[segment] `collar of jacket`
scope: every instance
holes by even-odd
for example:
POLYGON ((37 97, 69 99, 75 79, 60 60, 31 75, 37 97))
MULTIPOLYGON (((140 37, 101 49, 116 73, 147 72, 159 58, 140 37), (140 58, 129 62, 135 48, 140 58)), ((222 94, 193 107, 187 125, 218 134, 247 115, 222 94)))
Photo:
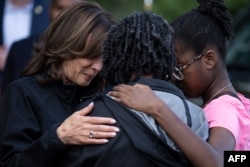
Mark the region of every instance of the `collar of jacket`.
POLYGON ((53 82, 51 86, 52 86, 52 88, 58 97, 64 101, 69 104, 73 104, 76 103, 77 99, 79 102, 79 98, 77 97, 78 87, 79 86, 73 85, 66 85, 61 82, 57 81, 53 82))
POLYGON ((79 103, 84 101, 95 96, 96 96, 97 92, 96 87, 91 85, 90 85, 86 87, 82 87, 72 84, 70 84, 66 85, 59 81, 55 81, 52 85, 52 89, 53 89, 57 96, 67 103, 73 106, 79 104, 79 103))

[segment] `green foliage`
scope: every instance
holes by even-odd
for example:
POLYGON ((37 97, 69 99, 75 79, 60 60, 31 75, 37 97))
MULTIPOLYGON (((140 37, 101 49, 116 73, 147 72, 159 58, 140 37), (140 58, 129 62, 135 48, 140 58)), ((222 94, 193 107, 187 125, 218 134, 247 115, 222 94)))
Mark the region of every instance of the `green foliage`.
MULTIPOLYGON (((161 15, 169 21, 172 21, 173 19, 197 6, 198 4, 196 0, 153 0, 153 2, 152 11, 160 15, 161 15)), ((94 0, 97 2, 104 8, 109 11, 113 14, 115 18, 120 19, 120 18, 130 14, 135 11, 143 11, 144 7, 143 0, 94 0)), ((241 9, 248 5, 250 5, 250 1, 248 0, 225 0, 225 2, 229 8, 232 14, 234 15, 241 9)))
POLYGON ((105 9, 112 13, 115 18, 119 19, 125 16, 130 14, 135 11, 143 11, 143 0, 95 0, 95 2, 97 2, 105 9))

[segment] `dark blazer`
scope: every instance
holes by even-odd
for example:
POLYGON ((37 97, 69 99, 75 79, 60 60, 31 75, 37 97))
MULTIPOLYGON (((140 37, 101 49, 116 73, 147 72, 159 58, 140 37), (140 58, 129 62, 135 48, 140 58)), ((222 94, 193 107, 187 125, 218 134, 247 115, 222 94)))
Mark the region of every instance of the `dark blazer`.
MULTIPOLYGON (((31 29, 30 36, 32 36, 41 32, 44 31, 50 22, 49 15, 49 0, 34 0, 34 6, 33 10, 32 15, 31 29)), ((0 45, 2 45, 3 41, 3 17, 5 1, 7 0, 0 0, 0 45)))
POLYGON ((22 70, 27 64, 31 58, 32 57, 33 45, 35 41, 38 37, 38 35, 30 37, 16 42, 14 42, 10 49, 6 62, 4 70, 2 71, 1 86, 1 92, 3 93, 6 88, 9 84, 9 83, 18 78, 22 70))

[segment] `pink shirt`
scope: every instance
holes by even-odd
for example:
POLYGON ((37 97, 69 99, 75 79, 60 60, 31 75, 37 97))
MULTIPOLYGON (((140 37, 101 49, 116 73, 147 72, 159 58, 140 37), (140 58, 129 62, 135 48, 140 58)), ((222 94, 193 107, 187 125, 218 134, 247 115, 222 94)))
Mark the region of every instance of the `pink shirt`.
POLYGON ((238 93, 237 95, 241 100, 241 101, 236 98, 229 95, 224 95, 217 98, 213 100, 208 104, 206 105, 204 109, 207 120, 208 120, 209 128, 216 127, 222 127, 227 129, 234 135, 236 142, 235 150, 250 150, 250 99, 245 98, 244 96, 238 93))

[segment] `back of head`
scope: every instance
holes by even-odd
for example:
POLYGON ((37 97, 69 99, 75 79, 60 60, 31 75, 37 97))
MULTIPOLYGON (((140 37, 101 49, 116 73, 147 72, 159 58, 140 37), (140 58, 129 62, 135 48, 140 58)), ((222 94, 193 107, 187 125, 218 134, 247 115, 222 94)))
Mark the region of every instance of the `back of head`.
POLYGON ((94 58, 102 56, 102 44, 108 32, 111 27, 115 22, 112 17, 110 13, 102 9, 97 3, 84 1, 86 2, 82 2, 76 3, 63 10, 53 22, 52 22, 43 35, 40 41, 36 46, 36 51, 34 56, 32 60, 26 67, 21 74, 26 76, 29 75, 37 74, 42 72, 48 74, 48 76, 54 80, 62 80, 61 72, 62 62, 67 60, 71 60, 77 58, 94 58))
POLYGON ((227 39, 228 40, 233 37, 232 24, 232 17, 228 9, 224 4, 223 0, 197 0, 201 4, 197 8, 189 12, 184 14, 176 19, 171 24, 175 30, 175 39, 181 41, 184 50, 190 50, 195 51, 197 55, 202 53, 206 46, 215 46, 217 49, 223 61, 225 60, 227 39))
POLYGON ((104 78, 106 78, 107 83, 114 85, 122 83, 128 83, 129 81, 136 80, 143 75, 151 75, 155 78, 160 79, 164 79, 172 73, 173 66, 175 65, 175 57, 172 38, 173 38, 173 30, 170 26, 162 17, 152 13, 146 12, 136 12, 131 15, 121 19, 117 25, 113 26, 104 43, 103 50, 103 59, 104 63, 103 70, 101 73, 104 78))

